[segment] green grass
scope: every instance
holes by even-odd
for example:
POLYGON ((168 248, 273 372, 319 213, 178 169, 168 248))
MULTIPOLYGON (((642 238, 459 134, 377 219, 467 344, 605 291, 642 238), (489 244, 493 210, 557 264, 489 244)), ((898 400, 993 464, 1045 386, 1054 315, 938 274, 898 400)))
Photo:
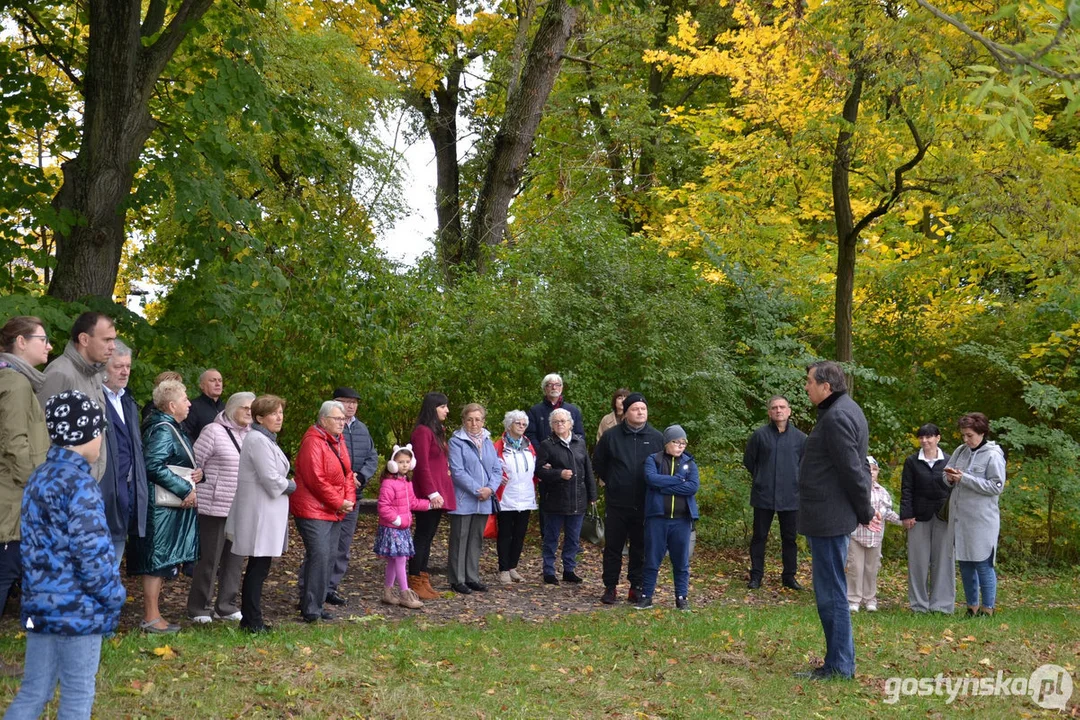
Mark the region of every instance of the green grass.
MULTIPOLYGON (((785 604, 765 604, 734 583, 718 600, 689 614, 665 608, 638 612, 626 606, 544 622, 506 620, 495 614, 478 624, 427 625, 422 618, 395 623, 377 617, 311 628, 285 621, 274 635, 256 638, 220 624, 188 630, 167 640, 130 633, 105 642, 94 716, 104 718, 347 718, 520 718, 913 717, 1051 717, 1058 713, 1041 709, 1026 697, 959 697, 950 704, 945 697, 901 697, 896 704, 886 703, 886 682, 890 677, 989 677, 1026 678, 1043 663, 1064 665, 1080 687, 1080 623, 1073 579, 1063 575, 1006 580, 1012 606, 992 619, 917 615, 898 609, 854 616, 859 675, 854 681, 810 682, 791 676, 825 651, 810 592, 785 604), (175 656, 155 654, 167 642, 175 656)), ((21 638, 0 638, 0 654, 10 662, 21 654, 21 638)), ((8 703, 17 688, 17 680, 0 680, 0 702, 8 703)), ((1079 686, 1069 704, 1076 714, 1079 686)), ((900 577, 889 577, 888 587, 898 586, 900 577)))

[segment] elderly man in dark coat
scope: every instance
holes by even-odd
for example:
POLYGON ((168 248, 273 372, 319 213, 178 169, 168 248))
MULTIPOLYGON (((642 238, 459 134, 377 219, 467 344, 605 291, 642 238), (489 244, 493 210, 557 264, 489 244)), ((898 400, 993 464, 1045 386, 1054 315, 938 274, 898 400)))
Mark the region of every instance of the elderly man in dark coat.
POLYGON ((770 422, 759 428, 750 438, 744 452, 744 465, 753 478, 750 503, 754 510, 753 533, 750 548, 751 569, 748 586, 751 590, 759 588, 763 578, 766 545, 774 514, 778 517, 782 544, 782 582, 785 587, 798 591, 803 589, 796 579, 797 561, 797 514, 799 503, 799 468, 806 441, 806 435, 790 423, 791 408, 787 398, 777 395, 769 399, 768 412, 770 422))
POLYGON ((844 371, 837 362, 821 361, 809 365, 805 387, 810 400, 817 406, 817 421, 807 440, 800 469, 800 501, 797 530, 808 539, 812 556, 815 599, 826 640, 826 653, 824 666, 798 675, 814 679, 853 678, 855 670, 855 653, 849 607, 847 602, 845 573, 849 536, 858 525, 868 525, 876 532, 882 523, 871 506, 871 477, 868 462, 868 426, 862 410, 848 395, 844 371))

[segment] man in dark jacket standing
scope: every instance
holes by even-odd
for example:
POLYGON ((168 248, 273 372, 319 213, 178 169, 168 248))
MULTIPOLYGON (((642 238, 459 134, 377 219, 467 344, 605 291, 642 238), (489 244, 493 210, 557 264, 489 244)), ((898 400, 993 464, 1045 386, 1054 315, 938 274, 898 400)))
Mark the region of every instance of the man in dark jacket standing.
POLYGON ((769 399, 768 410, 770 422, 758 429, 750 438, 744 452, 744 465, 753 478, 750 503, 754 510, 753 534, 750 549, 751 568, 748 586, 751 590, 759 588, 763 579, 766 544, 774 514, 778 517, 782 544, 782 586, 795 590, 803 589, 796 579, 797 561, 797 514, 799 503, 799 468, 806 441, 806 435, 788 422, 792 411, 786 397, 776 395, 769 399))
POLYGON ((855 670, 855 652, 850 613, 847 601, 845 570, 849 537, 858 525, 869 525, 874 532, 880 530, 881 521, 871 506, 871 477, 868 462, 868 426, 862 410, 848 395, 844 371, 837 362, 819 361, 808 366, 805 388, 812 403, 817 406, 817 421, 807 440, 800 468, 800 501, 797 530, 807 538, 811 549, 815 598, 826 641, 825 665, 812 671, 796 674, 812 679, 853 678, 855 670))
POLYGON ((950 488, 943 478, 943 471, 951 456, 939 448, 941 432, 936 424, 928 423, 918 428, 917 435, 921 450, 905 459, 903 468, 899 517, 907 531, 907 543, 909 586, 908 596, 911 609, 916 612, 938 612, 951 614, 955 607, 955 580, 954 539, 942 511, 949 498, 950 488))
POLYGON ((139 537, 145 537, 148 491, 147 476, 143 456, 139 408, 127 390, 132 364, 132 352, 123 342, 116 341, 114 352, 106 363, 103 390, 109 430, 106 434, 108 457, 100 487, 104 504, 106 520, 116 554, 116 563, 120 564, 129 534, 139 537))
POLYGON ((223 378, 221 373, 216 369, 211 368, 204 371, 199 378, 200 395, 192 400, 188 416, 182 424, 183 429, 187 434, 192 444, 197 440, 203 428, 215 420, 218 414, 224 410, 225 404, 222 400, 223 390, 223 378))
POLYGON ((551 434, 549 419, 551 412, 557 408, 563 408, 570 412, 573 419, 573 433, 584 437, 583 417, 579 408, 575 405, 566 401, 563 397, 564 384, 560 375, 552 373, 545 376, 542 381, 543 400, 530 408, 527 412, 529 423, 526 434, 534 448, 538 448, 551 434))
POLYGON ((628 602, 637 602, 642 595, 642 572, 644 560, 645 461, 649 456, 662 451, 664 446, 662 434, 648 423, 648 410, 645 398, 641 393, 632 393, 624 400, 624 416, 623 421, 603 434, 595 449, 593 456, 593 469, 606 488, 605 533, 605 545, 603 557, 603 581, 606 589, 601 601, 605 604, 614 604, 617 600, 617 586, 621 575, 623 546, 629 541, 629 559, 627 575, 631 586, 628 596, 628 602))
POLYGON ((333 605, 345 605, 348 601, 337 589, 348 567, 351 545, 354 538, 360 507, 359 498, 364 488, 376 472, 378 463, 378 454, 369 431, 365 424, 355 417, 360 397, 356 390, 350 387, 339 387, 334 390, 334 400, 341 403, 345 414, 345 425, 341 435, 348 450, 355 475, 356 496, 358 501, 354 507, 341 521, 338 543, 330 574, 326 601, 333 605))

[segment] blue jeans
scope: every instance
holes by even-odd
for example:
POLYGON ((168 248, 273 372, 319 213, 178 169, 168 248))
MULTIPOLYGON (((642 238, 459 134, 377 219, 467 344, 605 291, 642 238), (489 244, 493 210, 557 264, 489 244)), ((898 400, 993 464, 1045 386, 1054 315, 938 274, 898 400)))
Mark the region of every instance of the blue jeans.
POLYGON ((979 598, 981 591, 981 606, 993 610, 996 599, 996 573, 990 557, 980 562, 964 561, 959 561, 959 567, 967 607, 976 608, 980 605, 979 598))
POLYGON ((562 565, 564 573, 574 572, 577 563, 576 559, 580 548, 580 533, 585 515, 561 515, 548 512, 542 515, 542 525, 543 529, 542 542, 543 575, 555 575, 555 559, 560 533, 563 535, 562 556, 562 565))
POLYGON ((826 652, 823 670, 850 678, 855 674, 855 651, 851 619, 847 599, 846 566, 849 535, 840 536, 820 537, 807 536, 812 556, 813 586, 817 608, 826 641, 826 652))
POLYGON ((52 697, 59 682, 60 696, 57 720, 78 720, 90 718, 95 696, 95 681, 100 659, 102 635, 67 636, 28 632, 26 638, 24 677, 16 697, 5 713, 4 720, 34 720, 40 716, 46 704, 52 697))
POLYGON ((677 597, 686 597, 688 592, 689 575, 690 541, 693 524, 692 518, 678 518, 650 517, 645 520, 644 532, 645 538, 645 554, 642 579, 642 594, 646 597, 652 597, 656 586, 659 568, 665 554, 670 554, 675 593, 677 597))

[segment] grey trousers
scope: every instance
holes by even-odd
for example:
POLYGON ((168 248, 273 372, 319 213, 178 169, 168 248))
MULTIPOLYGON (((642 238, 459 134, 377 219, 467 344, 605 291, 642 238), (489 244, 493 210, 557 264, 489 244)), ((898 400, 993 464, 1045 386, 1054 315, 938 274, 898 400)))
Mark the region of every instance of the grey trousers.
POLYGON ((911 609, 917 612, 935 611, 933 612, 954 613, 956 597, 954 550, 954 536, 949 531, 949 523, 934 516, 930 521, 916 523, 907 533, 908 578, 909 582, 908 598, 911 609))
POLYGON ((301 613, 306 616, 321 614, 328 590, 328 581, 339 534, 340 522, 314 519, 294 518, 295 523, 305 547, 305 556, 302 575, 303 587, 300 596, 301 613))
POLYGON ((195 563, 187 604, 188 616, 211 615, 211 600, 215 578, 218 583, 218 591, 213 609, 221 616, 230 615, 239 611, 237 599, 241 584, 244 558, 233 554, 231 550, 232 544, 225 536, 225 526, 226 518, 200 515, 198 520, 200 551, 200 559, 195 563))
POLYGON ((448 579, 451 584, 476 583, 480 582, 479 565, 483 539, 483 532, 488 518, 488 514, 455 515, 450 513, 449 551, 448 556, 448 579))
POLYGON ((359 504, 357 503, 353 510, 344 516, 340 523, 338 542, 334 554, 328 584, 328 591, 336 591, 347 569, 350 558, 350 552, 356 529, 359 511, 359 504))

